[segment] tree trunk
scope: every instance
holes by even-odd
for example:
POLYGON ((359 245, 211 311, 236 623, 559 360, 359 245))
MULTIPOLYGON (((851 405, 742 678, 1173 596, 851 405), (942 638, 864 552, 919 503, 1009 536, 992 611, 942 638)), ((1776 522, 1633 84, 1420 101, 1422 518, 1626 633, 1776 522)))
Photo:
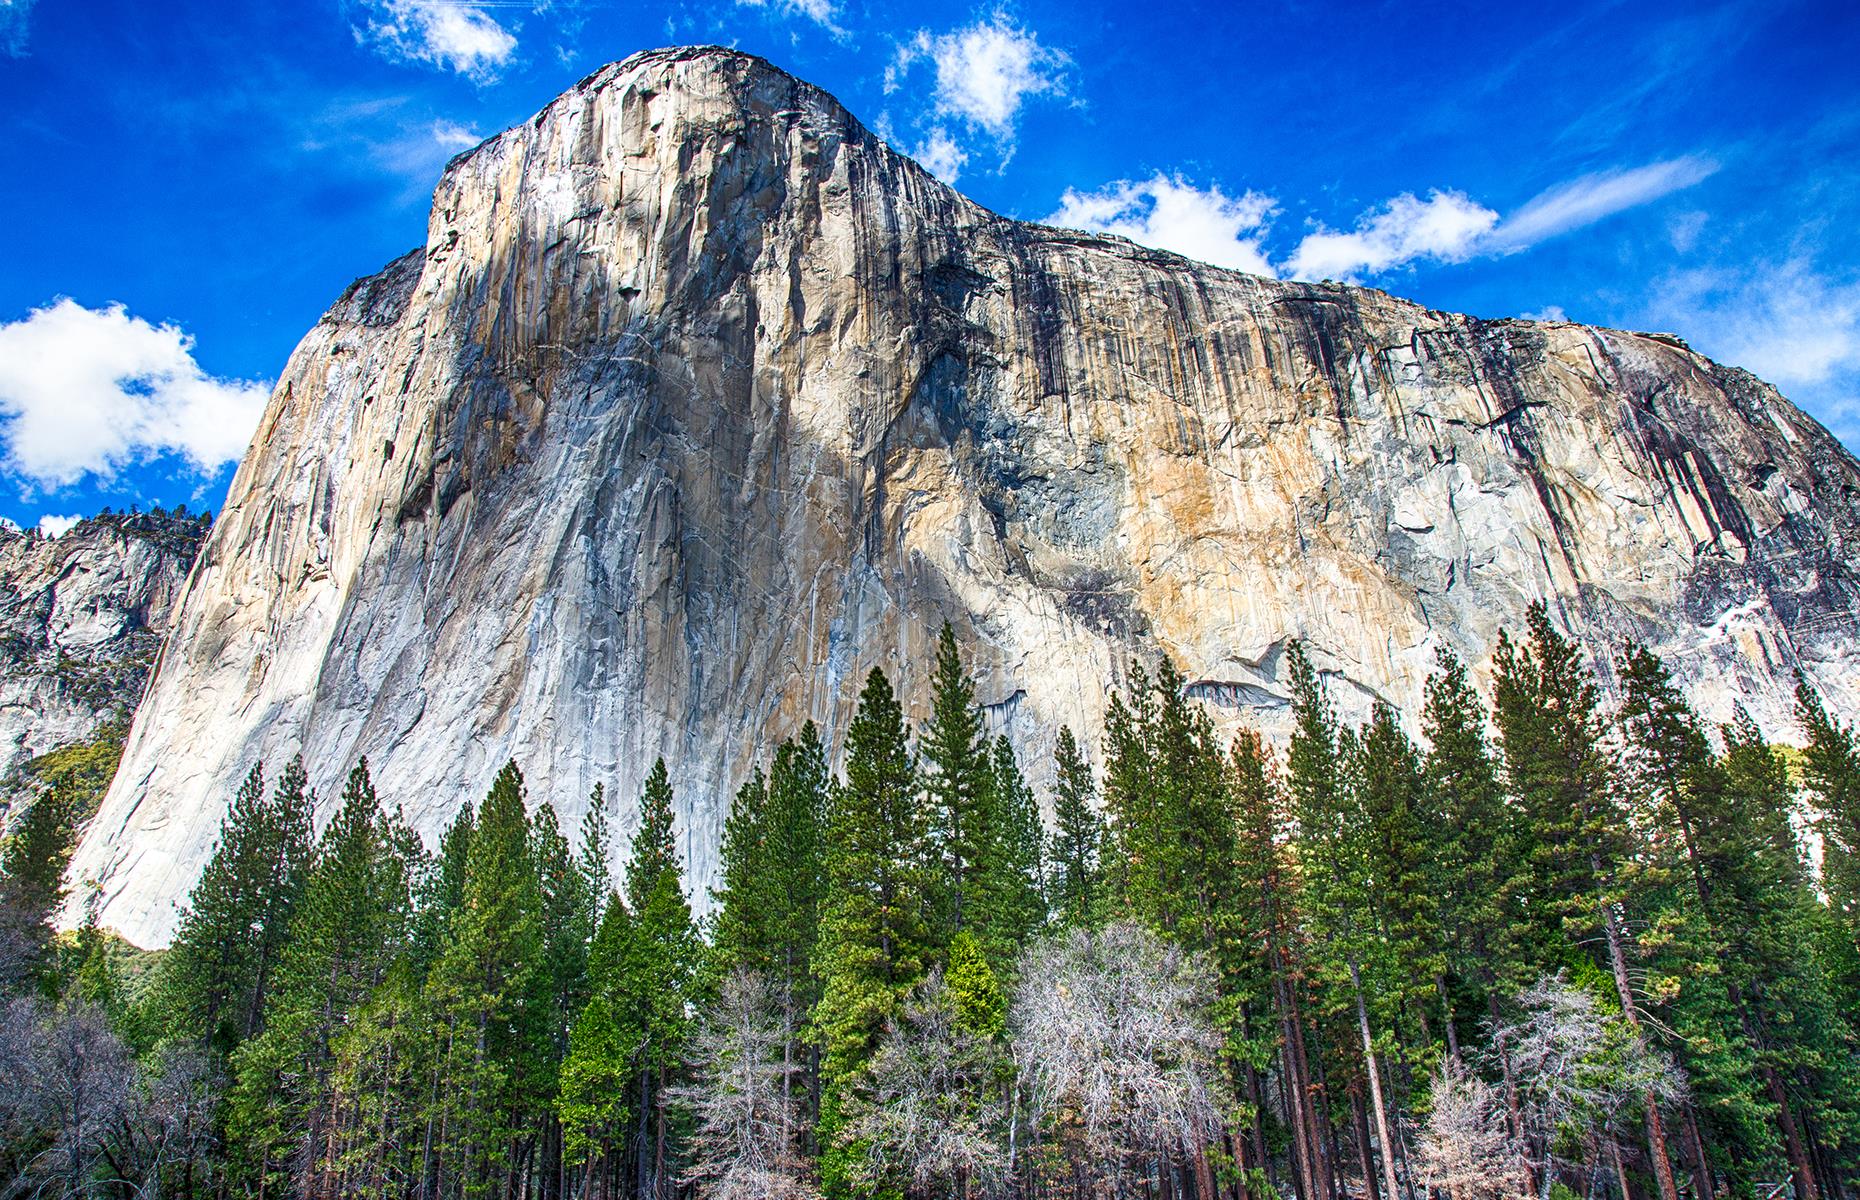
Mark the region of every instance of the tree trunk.
POLYGON ((1621 1154, 1618 1140, 1611 1135, 1607 1141, 1607 1148, 1620 1192, 1621 1200, 1635 1200, 1624 1160, 1621 1154))
POLYGON ((1434 980, 1437 993, 1441 1002, 1446 1041, 1450 1058, 1457 1064, 1463 1062, 1452 1004, 1444 975, 1436 973, 1434 980))
POLYGON ((1205 1144, 1197 1147, 1193 1160, 1193 1167, 1198 1200, 1218 1200, 1214 1177, 1205 1144))
POLYGON ((1381 1144, 1383 1174, 1388 1200, 1400 1200, 1401 1193, 1396 1174, 1394 1155, 1394 1143, 1391 1136, 1387 1108, 1381 1085, 1380 1070, 1373 1045, 1358 963, 1353 957, 1350 962, 1350 974, 1355 997, 1356 1012, 1368 1075, 1371 1097, 1376 1120, 1376 1132, 1381 1144))
POLYGON ((1815 1172, 1802 1136, 1800 1126, 1794 1115, 1779 1077, 1773 1067, 1764 1067, 1766 1081, 1772 1100, 1777 1104, 1785 1141, 1785 1147, 1794 1177, 1797 1200, 1820 1200, 1820 1193, 1815 1172))
MULTIPOLYGON (((1606 896, 1598 894, 1613 973, 1624 1014, 1636 1036, 1644 1036, 1629 979, 1623 940, 1612 905, 1606 896)), ((1676 1181, 1673 1173, 1664 1126, 1655 1095, 1649 1089, 1642 1098, 1648 1147, 1661 1200, 1678 1200, 1676 1181)), ((1598 882, 1604 877, 1600 856, 1592 852, 1590 858, 1591 868, 1598 882)))
POLYGON ((1686 1125, 1686 1133, 1694 1185, 1698 1200, 1711 1200, 1715 1192, 1712 1175, 1695 1109, 1689 1101, 1683 1109, 1686 1125))
POLYGON ((1379 1200, 1380 1194, 1376 1178, 1367 1113, 1362 1099, 1360 1087, 1352 1086, 1350 1094, 1351 1110, 1360 1168, 1363 1175, 1365 1200, 1379 1200))
POLYGON ((1282 1070, 1280 1082, 1287 1109, 1287 1123, 1292 1133, 1294 1189, 1300 1200, 1327 1200, 1318 1191, 1314 1149, 1310 1143, 1311 1126, 1306 1117, 1305 1108, 1308 1103, 1307 1085, 1304 1081, 1300 1039, 1297 1034, 1297 1017, 1288 982, 1281 976, 1274 976, 1280 1013, 1282 1070))

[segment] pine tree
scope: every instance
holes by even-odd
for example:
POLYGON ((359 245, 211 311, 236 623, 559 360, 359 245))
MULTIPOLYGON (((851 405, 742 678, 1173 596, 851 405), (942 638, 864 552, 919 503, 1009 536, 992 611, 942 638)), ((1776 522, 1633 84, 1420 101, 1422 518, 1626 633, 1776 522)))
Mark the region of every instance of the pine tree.
POLYGON ((610 855, 611 851, 611 835, 606 809, 606 791, 604 785, 596 783, 591 791, 583 821, 577 851, 577 860, 589 906, 583 916, 586 932, 590 943, 598 925, 600 914, 611 889, 610 855))
POLYGON ((1148 926, 1193 948, 1215 953, 1222 944, 1227 880, 1233 864, 1235 835, 1224 789, 1225 760, 1207 715, 1184 696, 1182 679, 1172 663, 1164 659, 1153 682, 1133 664, 1130 707, 1114 706, 1107 721, 1106 803, 1120 872, 1123 908, 1148 926))
POLYGON ((462 805, 440 838, 435 859, 418 884, 417 915, 413 940, 413 951, 421 973, 429 971, 443 950, 453 919, 463 903, 471 843, 476 826, 476 811, 470 801, 462 805))
MULTIPOLYGON (((1461 1021, 1479 1018, 1474 1026, 1494 1031, 1504 1026, 1507 999, 1523 990, 1534 974, 1524 950, 1534 942, 1523 913, 1521 899, 1528 880, 1518 864, 1519 838, 1499 775, 1500 768, 1486 733, 1486 708, 1471 686, 1463 662, 1443 649, 1436 654, 1437 671, 1427 680, 1421 726, 1429 747, 1422 767, 1429 807, 1438 815, 1442 828, 1435 867, 1449 972, 1471 996, 1463 1011, 1454 1005, 1454 991, 1442 980, 1443 1003, 1448 1007, 1446 1033, 1452 1058, 1464 1064, 1459 1045, 1461 1021)), ((1523 1138, 1521 1098, 1508 1050, 1501 1042, 1492 1047, 1502 1078, 1508 1128, 1513 1139, 1523 1138)))
POLYGON ((221 826, 220 840, 189 897, 154 995, 153 1015, 171 1037, 197 1040, 222 1056, 259 1030, 268 986, 303 884, 311 843, 311 801, 301 761, 294 758, 268 798, 260 766, 254 766, 238 791, 221 826))
POLYGON ((1816 827, 1822 839, 1822 883, 1834 911, 1845 926, 1851 943, 1860 949, 1860 738, 1853 727, 1831 717, 1805 676, 1797 676, 1796 715, 1808 740, 1803 755, 1803 780, 1817 808, 1816 827))
POLYGON ((66 791, 54 787, 40 792, 19 817, 0 851, 0 994, 26 990, 48 967, 54 920, 65 899, 64 875, 75 843, 74 813, 66 791))
POLYGON ((673 795, 662 758, 650 772, 641 800, 641 823, 632 844, 623 880, 634 911, 620 992, 627 1001, 620 1018, 639 1040, 634 1083, 636 1132, 633 1149, 638 1193, 656 1196, 672 1179, 669 1109, 675 1073, 683 1066, 693 1027, 693 1007, 701 947, 684 888, 681 863, 676 847, 673 795))
MULTIPOLYGON (((553 1098, 558 1092, 557 1070, 567 1052, 572 1024, 585 1005, 588 993, 587 960, 593 929, 591 924, 598 902, 597 882, 585 876, 582 862, 561 832, 553 809, 545 803, 531 817, 531 852, 540 886, 541 922, 544 936, 543 965, 551 1004, 549 1078, 540 1088, 541 1094, 553 1098)), ((550 1107, 541 1131, 540 1174, 547 1190, 554 1191, 562 1181, 562 1132, 550 1107)))
POLYGON ((758 766, 738 790, 724 824, 719 854, 720 886, 711 891, 715 909, 711 931, 720 971, 726 973, 739 968, 761 974, 771 969, 775 956, 775 936, 769 927, 774 920, 773 903, 777 888, 774 877, 769 778, 758 766))
POLYGON ((637 914, 643 911, 653 891, 662 878, 679 875, 679 858, 677 849, 672 790, 663 758, 658 758, 649 773, 640 802, 640 825, 633 838, 624 880, 629 907, 637 914))
POLYGON ((1836 1194, 1829 1179, 1817 1179, 1809 1141, 1819 1141, 1849 1174, 1860 1168, 1860 1081, 1854 1069, 1854 1007, 1840 998, 1839 985, 1823 956, 1814 952, 1831 920, 1813 887, 1809 866, 1790 818, 1800 807, 1784 759, 1742 711, 1723 731, 1724 820, 1712 839, 1711 912, 1725 949, 1725 973, 1745 1022, 1745 1032, 1757 1054, 1757 1075, 1775 1109, 1775 1126, 1801 1196, 1836 1194))
POLYGON ((1055 830, 1051 841, 1048 874, 1050 905, 1055 921, 1065 928, 1094 928, 1102 922, 1105 903, 1101 856, 1105 825, 1095 806, 1095 784, 1089 767, 1069 727, 1060 727, 1055 756, 1057 783, 1054 806, 1055 830))
POLYGON ((994 916, 987 911, 986 862, 998 833, 991 826, 990 753, 972 683, 962 663, 952 626, 945 622, 939 634, 932 677, 932 711, 920 743, 922 778, 932 816, 932 835, 941 864, 935 883, 942 940, 967 927, 985 928, 994 916))
POLYGON ((408 930, 418 842, 383 815, 363 761, 351 773, 337 813, 319 839, 267 1001, 264 1032, 238 1049, 232 1064, 236 1079, 229 1119, 230 1134, 248 1180, 268 1192, 291 1176, 291 1185, 306 1192, 331 1169, 328 1152, 343 1123, 332 1098, 333 1044, 342 1027, 386 977, 408 930))
POLYGON ((832 1148, 823 1160, 823 1180, 830 1192, 846 1195, 859 1151, 836 1146, 850 1088, 875 1051, 886 1020, 926 972, 935 955, 927 897, 928 863, 934 853, 900 707, 885 675, 875 668, 869 675, 847 735, 845 781, 832 790, 828 806, 825 858, 828 887, 823 901, 816 969, 823 986, 813 1019, 823 1041, 821 1145, 832 1148))
POLYGON ((1268 1082, 1276 1055, 1290 1106, 1285 1122, 1303 1186, 1312 1167, 1306 1150, 1309 1121, 1299 1101, 1312 1093, 1300 1047, 1303 1021, 1297 1002, 1302 952, 1295 869, 1287 843, 1286 797, 1269 749, 1255 730, 1243 729, 1236 736, 1229 756, 1227 789, 1236 833, 1235 866, 1232 883, 1227 1000, 1233 1010, 1228 1022, 1228 1052, 1240 1084, 1245 1136, 1236 1136, 1234 1148, 1250 1188, 1262 1183, 1270 1169, 1270 1146, 1279 1139, 1268 1134, 1268 1082))
MULTIPOLYGON (((1409 753, 1401 751, 1391 719, 1372 726, 1367 735, 1384 743, 1371 753, 1396 754, 1398 762, 1370 764, 1356 733, 1342 726, 1302 643, 1289 653, 1294 731, 1289 750, 1289 784, 1295 816, 1294 845, 1312 943, 1307 960, 1328 1006, 1318 1014, 1351 1027, 1358 1057, 1347 1069, 1361 1069, 1360 1080, 1349 1080, 1357 1134, 1357 1152, 1365 1178, 1374 1171, 1374 1155, 1362 1106, 1365 1091, 1380 1145, 1383 1185, 1391 1196, 1399 1194, 1392 1141, 1394 1098, 1382 1065, 1392 1047, 1389 1011, 1371 1002, 1382 998, 1370 985, 1401 995, 1389 940, 1385 938, 1378 883, 1387 883, 1378 864, 1376 821, 1405 807, 1394 795, 1418 791, 1418 772, 1409 753)), ((1327 1168, 1320 1150, 1312 1150, 1310 1172, 1318 1187, 1327 1168)), ((1311 1120, 1306 1145, 1321 1148, 1322 1135, 1311 1120)))
MULTIPOLYGON (((1231 935, 1236 923, 1232 882, 1237 860, 1237 834, 1227 788, 1227 765, 1206 712, 1188 698, 1184 681, 1172 663, 1164 658, 1153 682, 1133 664, 1130 705, 1113 704, 1107 719, 1106 799, 1123 909, 1148 928, 1185 947, 1207 955, 1219 971, 1223 995, 1234 996, 1243 956, 1231 935)), ((1212 1169, 1205 1143, 1190 1148, 1197 1180, 1208 1181, 1212 1169)), ((1223 1005, 1224 1022, 1231 1036, 1235 1018, 1230 1005, 1223 1005)))
POLYGON ((769 776, 758 771, 745 783, 726 822, 721 853, 722 886, 712 894, 716 902, 714 937, 718 973, 725 977, 748 970, 767 987, 782 1034, 782 1088, 802 1086, 802 1065, 808 1056, 803 1026, 817 999, 818 987, 813 969, 823 889, 822 828, 829 780, 824 749, 811 721, 796 740, 784 741, 777 749, 769 776))
POLYGON ((977 938, 997 973, 1009 970, 1023 945, 1045 924, 1044 834, 1035 797, 1022 776, 1011 744, 1004 734, 994 741, 986 790, 989 835, 981 850, 976 891, 984 901, 983 920, 975 924, 977 938))
POLYGON ((619 1156, 628 1136, 639 1054, 645 1030, 633 1017, 640 1000, 632 991, 633 974, 629 960, 633 944, 632 919, 623 899, 616 893, 607 900, 589 955, 590 998, 576 1018, 562 1069, 558 1109, 564 1132, 565 1157, 570 1166, 582 1169, 588 1196, 611 1196, 619 1192, 619 1156))
POLYGON ((1709 1141, 1726 1167, 1758 1161, 1772 1153, 1774 1112, 1756 1090, 1757 1069, 1744 1001, 1717 892, 1726 853, 1743 858, 1753 849, 1731 819, 1729 780, 1704 731, 1657 656, 1631 643, 1618 658, 1616 672, 1621 685, 1622 783, 1639 842, 1635 858, 1636 903, 1648 931, 1640 939, 1649 982, 1649 1006, 1676 1035, 1673 1048, 1687 1073, 1690 1093, 1684 1113, 1691 1135, 1684 1140, 1697 1190, 1707 1196, 1715 1189, 1705 1147, 1709 1141), (1709 1138, 1695 1132, 1702 1115, 1709 1138))
POLYGON ((469 1197, 508 1191, 516 1143, 549 1097, 553 1004, 546 965, 543 901, 532 851, 521 776, 513 761, 500 770, 478 813, 467 857, 462 899, 427 983, 428 1002, 438 1020, 440 1092, 434 1099, 442 1135, 443 1176, 469 1197))
MULTIPOLYGON (((1643 1029, 1642 998, 1633 985, 1629 961, 1637 954, 1621 918, 1629 899, 1621 870, 1631 847, 1599 702, 1599 690, 1579 646, 1556 631, 1541 600, 1527 609, 1527 645, 1516 646, 1502 633, 1495 656, 1494 706, 1510 791, 1519 808, 1527 869, 1533 882, 1525 897, 1548 960, 1559 953, 1567 960, 1579 960, 1563 937, 1599 934, 1605 957, 1596 965, 1613 977, 1625 1020, 1638 1036, 1643 1029)), ((1642 1113, 1661 1200, 1678 1200, 1664 1122, 1657 1098, 1649 1091, 1642 1113)))
MULTIPOLYGON (((1436 655, 1437 671, 1427 681, 1421 728, 1429 747, 1422 766, 1428 806, 1439 818, 1440 840, 1435 864, 1443 927, 1448 931, 1449 970, 1472 989, 1489 1025, 1498 1026, 1502 998, 1521 989, 1529 979, 1519 960, 1518 944, 1524 937, 1515 901, 1521 884, 1514 862, 1516 836, 1486 729, 1486 709, 1472 688, 1462 661, 1443 649, 1436 655)), ((1449 1021, 1448 1037, 1457 1036, 1457 1021, 1449 1021)))

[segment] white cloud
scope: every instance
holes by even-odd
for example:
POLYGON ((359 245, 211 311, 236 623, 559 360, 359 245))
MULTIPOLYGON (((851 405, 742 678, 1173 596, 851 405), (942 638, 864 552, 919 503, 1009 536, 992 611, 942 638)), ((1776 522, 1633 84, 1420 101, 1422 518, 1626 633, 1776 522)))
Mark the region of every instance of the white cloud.
POLYGON ((376 0, 371 6, 373 14, 365 30, 357 30, 357 37, 374 44, 390 58, 423 63, 450 70, 480 82, 491 81, 514 54, 517 38, 470 0, 376 0))
POLYGON ((1285 266, 1289 276, 1305 279, 1332 278, 1353 282, 1363 273, 1376 273, 1425 257, 1456 263, 1470 257, 1480 242, 1498 223, 1498 214, 1474 202, 1462 192, 1436 190, 1424 201, 1409 193, 1400 194, 1378 210, 1363 214, 1353 231, 1341 232, 1321 228, 1303 239, 1285 266))
POLYGON ((61 537, 84 518, 73 516, 47 514, 42 516, 37 526, 38 531, 47 538, 56 539, 61 537))
POLYGON ((1488 247, 1495 251, 1521 249, 1699 183, 1717 171, 1717 163, 1695 156, 1686 156, 1631 169, 1596 172, 1546 190, 1512 213, 1493 233, 1488 247))
POLYGON ((914 152, 912 156, 934 175, 945 183, 954 184, 970 156, 957 144, 944 127, 936 125, 914 152))
POLYGON ((218 380, 207 375, 192 358, 193 340, 174 325, 157 326, 128 314, 122 305, 91 309, 64 298, 0 328, 0 466, 42 488, 64 486, 91 474, 108 478, 125 464, 161 453, 176 453, 204 475, 241 456, 266 402, 270 386, 257 382, 218 380))
POLYGON ((1171 177, 1158 173, 1146 181, 1117 181, 1094 193, 1067 189, 1057 210, 1045 218, 1046 223, 1123 236, 1147 246, 1173 251, 1210 264, 1267 275, 1276 273, 1261 248, 1261 236, 1275 206, 1270 198, 1252 191, 1230 198, 1217 185, 1201 190, 1179 176, 1171 177))
POLYGON ((922 30, 901 46, 885 74, 885 92, 898 92, 918 63, 929 62, 935 76, 929 114, 937 121, 919 155, 934 172, 942 175, 931 159, 959 171, 969 155, 957 142, 951 125, 958 124, 991 140, 1006 158, 1014 151, 1017 122, 1027 99, 1041 95, 1064 96, 1071 58, 1063 52, 1041 44, 1036 34, 1013 23, 1006 13, 998 10, 992 17, 938 36, 922 30))
POLYGON ((1562 305, 1546 305, 1542 310, 1520 314, 1526 320, 1553 323, 1564 323, 1570 320, 1562 305))
POLYGON ((434 143, 444 150, 454 152, 472 148, 483 140, 482 136, 470 128, 450 121, 437 120, 432 123, 431 134, 434 143))
POLYGON ((35 0, 0 0, 0 52, 15 56, 25 54, 29 16, 35 0))

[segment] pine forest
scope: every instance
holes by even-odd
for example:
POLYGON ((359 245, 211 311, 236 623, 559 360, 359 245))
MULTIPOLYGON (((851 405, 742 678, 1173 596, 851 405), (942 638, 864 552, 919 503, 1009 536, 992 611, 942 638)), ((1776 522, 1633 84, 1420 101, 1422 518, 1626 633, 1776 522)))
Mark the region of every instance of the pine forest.
POLYGON ((1860 734, 1798 686, 1799 748, 1769 744, 1747 717, 1709 727, 1645 649, 1574 645, 1538 606, 1497 648, 1487 700, 1463 663, 1442 655, 1417 721, 1377 707, 1360 726, 1341 720, 1323 674, 1293 645, 1290 743, 1220 735, 1169 661, 1131 664, 1096 747, 1061 729, 1053 763, 1026 764, 987 725, 955 633, 943 628, 915 729, 885 673, 873 671, 844 730, 805 729, 770 749, 733 799, 710 902, 694 905, 664 763, 624 806, 638 827, 616 846, 620 798, 594 792, 583 827, 565 830, 511 762, 426 846, 358 762, 339 798, 314 797, 299 762, 255 767, 237 793, 170 947, 143 954, 95 924, 56 934, 72 840, 99 786, 95 771, 48 779, 13 826, 0 862, 0 1197, 387 1198, 398 1200, 1090 1200, 1601 1200, 1723 1196, 1838 1200, 1860 1191, 1860 734))

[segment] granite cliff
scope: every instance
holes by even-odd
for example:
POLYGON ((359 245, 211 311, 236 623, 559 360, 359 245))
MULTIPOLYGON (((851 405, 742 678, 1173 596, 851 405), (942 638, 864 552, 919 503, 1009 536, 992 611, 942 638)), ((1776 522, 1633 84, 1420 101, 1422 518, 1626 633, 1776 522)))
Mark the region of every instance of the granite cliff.
POLYGON ((293 353, 187 589, 115 782, 73 865, 102 887, 104 920, 143 944, 164 941, 240 774, 300 751, 326 800, 358 757, 428 836, 514 756, 538 799, 577 819, 593 784, 606 783, 624 835, 642 776, 659 754, 672 767, 696 886, 708 882, 726 800, 756 753, 809 718, 839 725, 870 666, 890 668, 918 703, 929 641, 948 618, 972 649, 989 718, 1040 765, 1061 721, 1095 745, 1107 692, 1131 656, 1171 655, 1223 721, 1282 722, 1284 649, 1302 637, 1350 707, 1380 696, 1412 713, 1438 646, 1485 668, 1497 633, 1543 597, 1563 625, 1602 646, 1633 636, 1659 650, 1711 718, 1744 704, 1771 733, 1789 735, 1788 688, 1799 667, 1846 713, 1860 712, 1859 465, 1825 430, 1753 376, 1709 362, 1670 336, 1442 314, 1373 290, 1253 278, 1107 238, 1019 223, 982 210, 885 145, 825 94, 753 57, 711 48, 642 54, 590 76, 530 120, 452 161, 434 195, 426 244, 351 287, 293 353))
POLYGON ((5 808, 17 777, 32 759, 93 737, 102 726, 127 720, 138 704, 187 574, 208 527, 206 518, 181 513, 109 514, 80 522, 56 539, 0 526, 0 808, 5 808))

